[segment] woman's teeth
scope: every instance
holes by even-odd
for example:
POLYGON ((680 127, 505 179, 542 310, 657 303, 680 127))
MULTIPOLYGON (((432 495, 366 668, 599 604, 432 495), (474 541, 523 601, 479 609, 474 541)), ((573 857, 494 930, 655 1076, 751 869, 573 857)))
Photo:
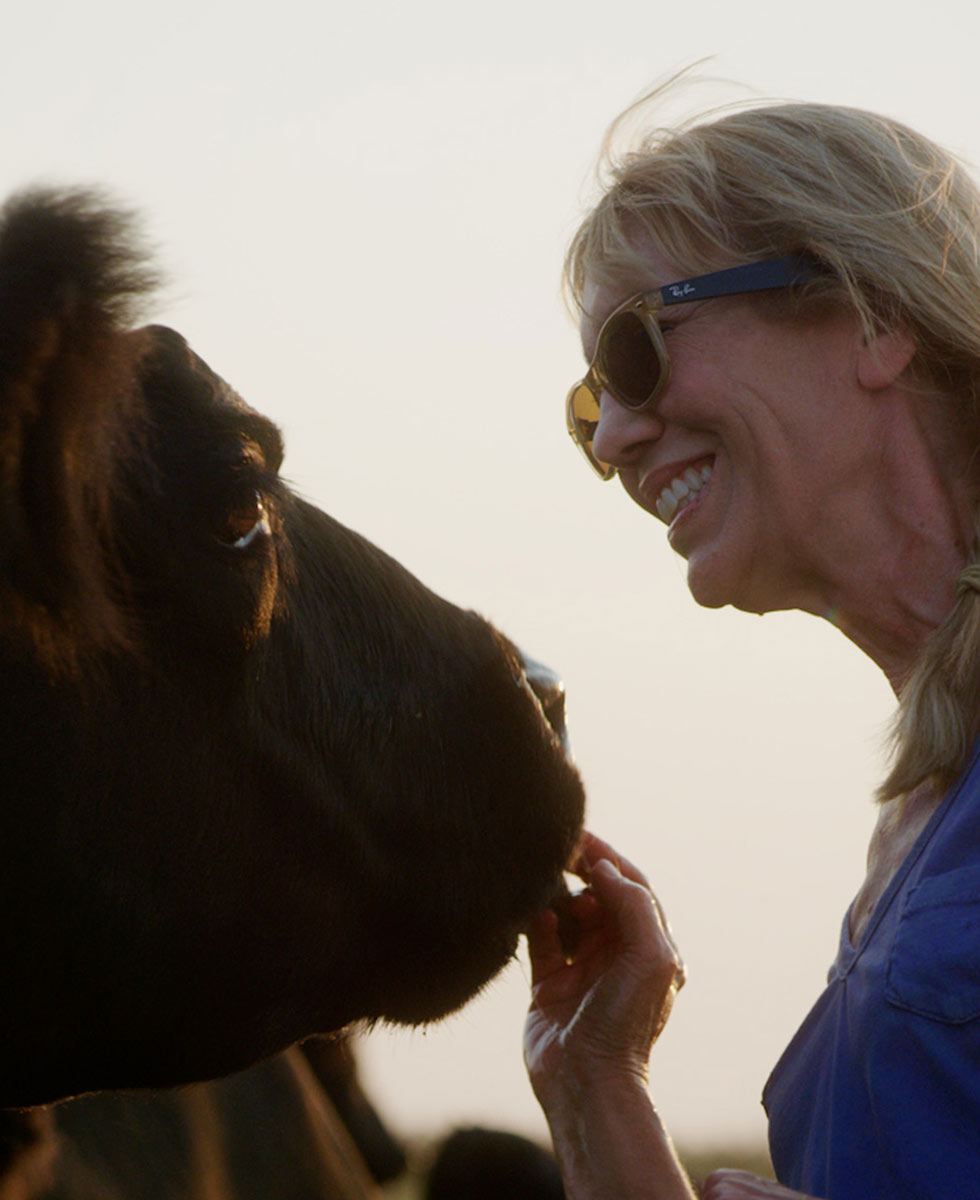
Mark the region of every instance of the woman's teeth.
POLYGON ((699 468, 690 467, 663 489, 656 503, 656 511, 659 518, 666 524, 670 524, 679 509, 690 503, 712 476, 712 468, 708 463, 699 468))

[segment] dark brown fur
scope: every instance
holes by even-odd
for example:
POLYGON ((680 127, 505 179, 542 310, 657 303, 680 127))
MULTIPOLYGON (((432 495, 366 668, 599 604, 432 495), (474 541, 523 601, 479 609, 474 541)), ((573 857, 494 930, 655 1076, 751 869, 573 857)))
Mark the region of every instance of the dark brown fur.
POLYGON ((579 834, 582 788, 529 688, 513 649, 483 619, 440 600, 381 551, 293 494, 279 475, 283 445, 276 427, 252 410, 169 329, 127 327, 150 278, 125 220, 89 194, 33 194, 10 203, 0 218, 0 773, 0 963, 0 1105, 32 1105, 90 1089, 168 1085, 229 1073, 303 1038, 363 1018, 423 1023, 461 1005, 506 962, 527 919, 550 895, 579 834), (236 548, 264 510, 269 527, 236 548))

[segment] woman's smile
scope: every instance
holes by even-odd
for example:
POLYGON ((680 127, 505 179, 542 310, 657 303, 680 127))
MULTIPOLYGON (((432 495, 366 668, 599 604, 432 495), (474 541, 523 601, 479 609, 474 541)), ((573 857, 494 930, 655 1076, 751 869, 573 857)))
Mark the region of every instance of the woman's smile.
POLYGON ((659 491, 654 506, 655 515, 669 527, 678 514, 697 502, 710 480, 712 473, 712 462, 708 460, 699 465, 688 466, 659 491))

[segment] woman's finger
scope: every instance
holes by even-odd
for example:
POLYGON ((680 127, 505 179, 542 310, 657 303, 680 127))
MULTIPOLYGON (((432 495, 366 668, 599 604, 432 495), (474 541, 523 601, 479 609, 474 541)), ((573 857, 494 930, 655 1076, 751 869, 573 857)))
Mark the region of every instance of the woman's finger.
POLYGON ((661 904, 655 893, 651 892, 653 903, 656 909, 663 933, 673 950, 676 958, 678 970, 675 979, 675 984, 678 990, 686 983, 686 968, 672 931, 661 904))
POLYGON ((536 915, 530 923, 526 931, 532 979, 532 987, 539 983, 565 964, 565 959, 558 931, 558 916, 552 909, 546 909, 536 915))
POLYGON ((706 1179, 701 1192, 702 1200, 814 1200, 804 1194, 784 1187, 773 1181, 763 1179, 743 1170, 723 1169, 713 1173, 706 1179))
POLYGON ((665 913, 659 900, 651 888, 645 873, 621 855, 608 843, 589 831, 584 832, 580 846, 580 861, 587 873, 584 877, 591 879, 591 874, 598 862, 604 859, 613 863, 624 877, 648 891, 655 907, 661 930, 673 949, 677 964, 675 986, 679 989, 685 983, 686 973, 683 961, 665 913))
POLYGON ((618 930, 624 952, 636 954, 658 971, 670 970, 672 984, 679 988, 678 978, 682 976, 678 955, 672 941, 664 929, 655 900, 647 887, 624 876, 615 863, 607 859, 599 859, 593 870, 593 890, 611 914, 618 930))
POLYGON ((640 885, 649 888, 649 883, 644 873, 608 843, 589 831, 585 831, 580 842, 579 864, 584 870, 582 877, 588 881, 590 873, 596 863, 605 859, 615 864, 623 876, 640 885))
POLYGON ((594 879, 594 873, 598 864, 604 861, 611 863, 622 878, 645 890, 652 900, 660 930, 672 949, 675 961, 674 987, 679 990, 686 980, 686 970, 664 910, 653 891, 645 874, 607 842, 587 829, 582 835, 577 858, 570 868, 592 886, 594 879))

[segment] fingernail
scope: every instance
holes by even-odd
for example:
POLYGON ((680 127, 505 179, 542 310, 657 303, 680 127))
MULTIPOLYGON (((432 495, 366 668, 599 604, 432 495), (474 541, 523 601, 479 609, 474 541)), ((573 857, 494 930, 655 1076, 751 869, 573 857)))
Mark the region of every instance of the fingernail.
POLYGON ((620 873, 617 867, 612 861, 607 858, 602 858, 598 860, 593 869, 595 871, 603 870, 605 874, 613 878, 619 877, 620 873))

